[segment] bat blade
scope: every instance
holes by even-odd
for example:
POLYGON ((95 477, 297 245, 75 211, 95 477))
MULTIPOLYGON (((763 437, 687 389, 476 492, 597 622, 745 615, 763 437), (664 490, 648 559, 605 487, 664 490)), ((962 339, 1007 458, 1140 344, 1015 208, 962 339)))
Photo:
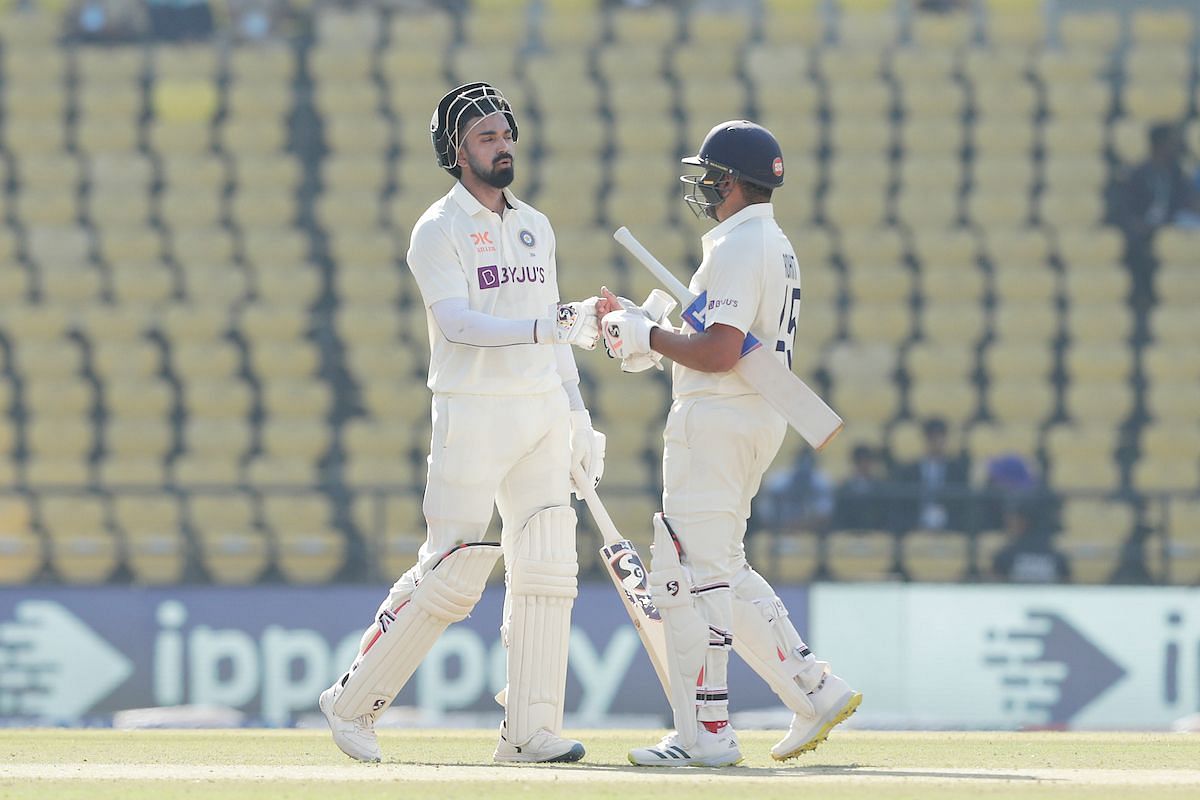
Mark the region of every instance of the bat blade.
POLYGON ((648 572, 633 543, 621 536, 603 504, 585 476, 573 476, 574 484, 597 524, 605 544, 599 551, 606 566, 606 570, 641 641, 669 701, 670 687, 667 669, 665 635, 660 615, 652 600, 648 585, 648 572))

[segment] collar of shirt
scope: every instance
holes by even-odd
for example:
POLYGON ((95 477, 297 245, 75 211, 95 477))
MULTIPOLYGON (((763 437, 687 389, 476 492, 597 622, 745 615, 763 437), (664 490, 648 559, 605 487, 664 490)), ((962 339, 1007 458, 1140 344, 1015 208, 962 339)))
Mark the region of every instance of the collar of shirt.
POLYGON ((727 235, 740 224, 752 218, 773 218, 773 205, 769 203, 755 203, 745 207, 710 230, 702 236, 702 242, 706 245, 710 245, 719 239, 727 235))
MULTIPOLYGON (((456 182, 450 193, 455 200, 464 210, 468 215, 473 216, 480 212, 490 210, 481 204, 460 181, 456 182)), ((507 205, 515 210, 520 208, 521 203, 509 189, 502 189, 507 205)))

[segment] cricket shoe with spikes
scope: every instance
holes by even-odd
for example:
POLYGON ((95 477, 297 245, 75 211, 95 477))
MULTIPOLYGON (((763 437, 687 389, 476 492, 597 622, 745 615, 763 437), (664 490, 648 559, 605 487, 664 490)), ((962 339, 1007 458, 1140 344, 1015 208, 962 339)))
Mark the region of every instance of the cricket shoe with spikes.
POLYGON ((787 735, 771 748, 771 756, 778 761, 783 761, 816 749, 821 742, 825 741, 833 728, 847 719, 856 711, 862 701, 862 694, 855 691, 842 679, 831 673, 826 665, 824 674, 817 686, 809 694, 816 713, 812 716, 794 715, 787 735))
POLYGON ((382 754, 374 728, 375 714, 365 714, 349 720, 337 716, 332 709, 341 686, 339 681, 324 691, 319 698, 319 707, 329 724, 335 744, 347 755, 357 760, 367 762, 380 762, 382 754))
POLYGON ((543 728, 539 729, 525 742, 519 745, 509 741, 507 737, 506 724, 502 722, 500 730, 500 737, 493 758, 496 762, 541 763, 564 763, 580 761, 585 754, 585 748, 581 742, 560 737, 543 728))
POLYGON ((628 754, 629 762, 637 766, 662 767, 697 766, 702 767, 722 767, 736 765, 743 760, 737 736, 732 727, 727 725, 718 733, 713 733, 702 727, 698 730, 697 742, 693 747, 685 749, 679 742, 678 734, 674 732, 665 737, 656 746, 631 749, 628 754))

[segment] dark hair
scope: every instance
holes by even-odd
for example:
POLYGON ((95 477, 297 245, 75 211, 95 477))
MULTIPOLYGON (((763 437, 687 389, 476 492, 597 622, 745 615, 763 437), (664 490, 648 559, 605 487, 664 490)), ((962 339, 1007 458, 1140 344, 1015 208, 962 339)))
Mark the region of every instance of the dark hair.
POLYGON ((1150 128, 1149 135, 1150 144, 1153 149, 1157 149, 1173 141, 1177 134, 1178 130, 1176 125, 1172 123, 1157 123, 1150 128))
POLYGON ((852 451, 852 460, 856 462, 862 459, 875 458, 875 451, 870 445, 863 443, 855 445, 852 451))
POLYGON ((739 180, 743 190, 743 195, 748 203, 752 204, 757 203, 766 203, 771 202, 773 192, 772 188, 766 187, 744 180, 739 180))

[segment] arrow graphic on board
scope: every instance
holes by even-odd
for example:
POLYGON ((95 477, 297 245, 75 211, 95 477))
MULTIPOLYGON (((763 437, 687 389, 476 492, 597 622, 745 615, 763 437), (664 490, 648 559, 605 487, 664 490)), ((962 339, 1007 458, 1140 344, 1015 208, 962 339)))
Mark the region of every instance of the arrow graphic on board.
POLYGON ((28 600, 17 604, 12 621, 0 622, 0 715, 44 717, 54 719, 77 719, 127 679, 133 671, 132 662, 60 604, 52 601, 28 600))
POLYGON ((1003 644, 1003 651, 994 653, 985 658, 986 665, 1003 669, 1002 683, 1010 695, 1024 695, 1026 710, 1044 713, 1048 723, 1066 723, 1127 674, 1124 669, 1058 614, 1047 611, 1028 611, 1026 625, 1019 629, 989 632, 992 644, 1003 644))

